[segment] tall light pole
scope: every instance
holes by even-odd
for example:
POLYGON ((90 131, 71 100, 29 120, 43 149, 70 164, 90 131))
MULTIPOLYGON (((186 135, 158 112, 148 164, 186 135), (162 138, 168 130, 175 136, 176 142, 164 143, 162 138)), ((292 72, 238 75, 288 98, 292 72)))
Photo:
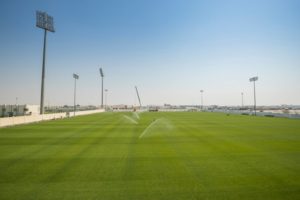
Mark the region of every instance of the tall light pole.
POLYGON ((77 74, 73 74, 74 82, 74 115, 75 117, 76 107, 76 80, 80 78, 79 77, 77 74))
POLYGON ((17 117, 18 111, 19 110, 18 107, 19 107, 18 104, 18 97, 16 97, 16 103, 15 107, 17 108, 15 108, 16 112, 15 114, 17 117))
POLYGON ((200 89, 201 97, 201 111, 203 108, 203 92, 205 91, 201 90, 200 89))
POLYGON ((108 89, 105 89, 105 107, 107 110, 107 101, 108 89))
POLYGON ((244 93, 242 91, 241 93, 241 105, 243 109, 244 105, 244 102, 243 97, 244 93))
POLYGON ((103 108, 103 84, 104 74, 102 68, 99 69, 102 82, 101 95, 101 108, 103 108))
POLYGON ((255 83, 258 79, 258 77, 253 77, 249 79, 249 81, 254 83, 254 112, 255 114, 254 115, 256 116, 256 96, 255 83))
POLYGON ((43 56, 42 73, 41 90, 40 109, 40 114, 44 114, 44 87, 45 71, 46 53, 46 45, 47 31, 54 32, 55 32, 53 24, 53 17, 49 16, 46 12, 37 11, 36 14, 36 26, 40 28, 44 29, 44 37, 43 56))

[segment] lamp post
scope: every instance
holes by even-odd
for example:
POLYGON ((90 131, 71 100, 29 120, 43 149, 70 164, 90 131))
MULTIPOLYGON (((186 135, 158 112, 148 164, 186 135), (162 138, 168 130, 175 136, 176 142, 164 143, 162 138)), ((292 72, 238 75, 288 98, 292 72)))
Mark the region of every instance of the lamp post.
POLYGON ((76 80, 80 79, 78 78, 80 77, 76 74, 73 74, 74 82, 74 115, 75 117, 76 107, 76 80))
POLYGON ((105 107, 107 110, 108 105, 107 107, 107 99, 108 93, 108 89, 105 89, 105 107))
POLYGON ((101 90, 101 108, 103 108, 103 84, 104 74, 102 68, 99 69, 99 70, 101 78, 102 83, 101 90))
POLYGON ((46 53, 46 45, 47 31, 54 32, 55 32, 53 24, 53 17, 49 16, 46 12, 37 11, 36 14, 36 26, 40 28, 44 29, 44 37, 43 56, 42 73, 41 90, 40 109, 40 114, 44 114, 44 87, 45 71, 46 53))
POLYGON ((253 77, 249 79, 249 81, 254 83, 254 114, 256 117, 256 96, 255 83, 258 79, 258 77, 253 77))
POLYGON ((242 91, 241 93, 241 105, 243 109, 244 105, 244 102, 243 97, 244 93, 242 91))
POLYGON ((203 108, 203 92, 205 91, 201 90, 200 89, 201 97, 201 111, 203 108))
POLYGON ((18 97, 16 97, 15 111, 15 116, 19 115, 18 114, 18 109, 19 111, 18 107, 19 109, 18 102, 18 97))

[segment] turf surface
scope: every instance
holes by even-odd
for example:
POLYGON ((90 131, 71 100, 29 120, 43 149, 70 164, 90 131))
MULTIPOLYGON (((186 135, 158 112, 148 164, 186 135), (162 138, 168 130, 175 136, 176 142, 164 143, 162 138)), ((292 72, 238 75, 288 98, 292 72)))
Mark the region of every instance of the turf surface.
POLYGON ((122 199, 156 199, 173 200, 182 199, 300 199, 300 120, 232 115, 213 113, 145 113, 140 114, 128 113, 105 113, 6 128, 0 128, 0 199, 103 199, 107 200, 122 199))

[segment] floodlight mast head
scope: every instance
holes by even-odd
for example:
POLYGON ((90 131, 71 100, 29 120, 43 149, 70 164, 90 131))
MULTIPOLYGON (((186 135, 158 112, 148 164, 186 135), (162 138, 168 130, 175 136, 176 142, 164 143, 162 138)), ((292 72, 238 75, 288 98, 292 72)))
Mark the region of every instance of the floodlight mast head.
POLYGON ((253 77, 248 80, 251 82, 259 80, 258 79, 257 75, 256 77, 253 77))
POLYGON ((36 11, 36 26, 40 28, 44 29, 51 32, 55 32, 54 26, 53 17, 48 15, 46 12, 38 11, 36 11))
POLYGON ((254 114, 256 117, 256 94, 255 83, 258 79, 257 75, 256 77, 253 77, 248 80, 251 82, 253 82, 254 86, 254 114))
POLYGON ((46 12, 36 11, 36 25, 39 29, 40 28, 44 29, 44 38, 43 55, 43 59, 42 72, 41 91, 40 111, 40 114, 44 114, 44 86, 45 72, 45 68, 46 50, 46 43, 47 31, 54 32, 55 32, 53 22, 53 17, 48 15, 47 14, 46 12))
POLYGON ((100 73, 100 76, 103 77, 104 77, 104 74, 102 68, 99 69, 100 73))
POLYGON ((73 74, 73 78, 78 79, 79 79, 79 76, 77 74, 73 74))
POLYGON ((101 82, 102 80, 101 93, 101 108, 103 108, 103 92, 104 88, 103 84, 104 74, 102 68, 99 68, 100 75, 102 79, 101 82))

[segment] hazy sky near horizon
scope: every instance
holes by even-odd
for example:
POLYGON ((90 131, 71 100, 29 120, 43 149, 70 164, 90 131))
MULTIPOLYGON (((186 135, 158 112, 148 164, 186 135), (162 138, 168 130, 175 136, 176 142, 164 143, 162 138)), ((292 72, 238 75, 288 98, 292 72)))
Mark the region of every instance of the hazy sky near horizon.
POLYGON ((76 73, 80 76, 77 85, 77 103, 83 105, 90 104, 99 105, 101 101, 99 67, 103 68, 105 74, 104 87, 108 89, 108 104, 138 104, 134 86, 138 86, 143 105, 156 104, 200 104, 200 90, 204 89, 204 105, 241 105, 241 92, 243 92, 245 104, 253 104, 253 84, 248 81, 251 76, 258 76, 257 89, 257 105, 300 104, 300 1, 296 0, 163 0, 84 0, 0 0, 0 104, 14 104, 17 96, 19 104, 39 104, 42 63, 43 30, 36 27, 36 10, 45 11, 54 18, 55 33, 48 33, 45 90, 45 105, 73 105, 74 80, 71 74, 76 73))

